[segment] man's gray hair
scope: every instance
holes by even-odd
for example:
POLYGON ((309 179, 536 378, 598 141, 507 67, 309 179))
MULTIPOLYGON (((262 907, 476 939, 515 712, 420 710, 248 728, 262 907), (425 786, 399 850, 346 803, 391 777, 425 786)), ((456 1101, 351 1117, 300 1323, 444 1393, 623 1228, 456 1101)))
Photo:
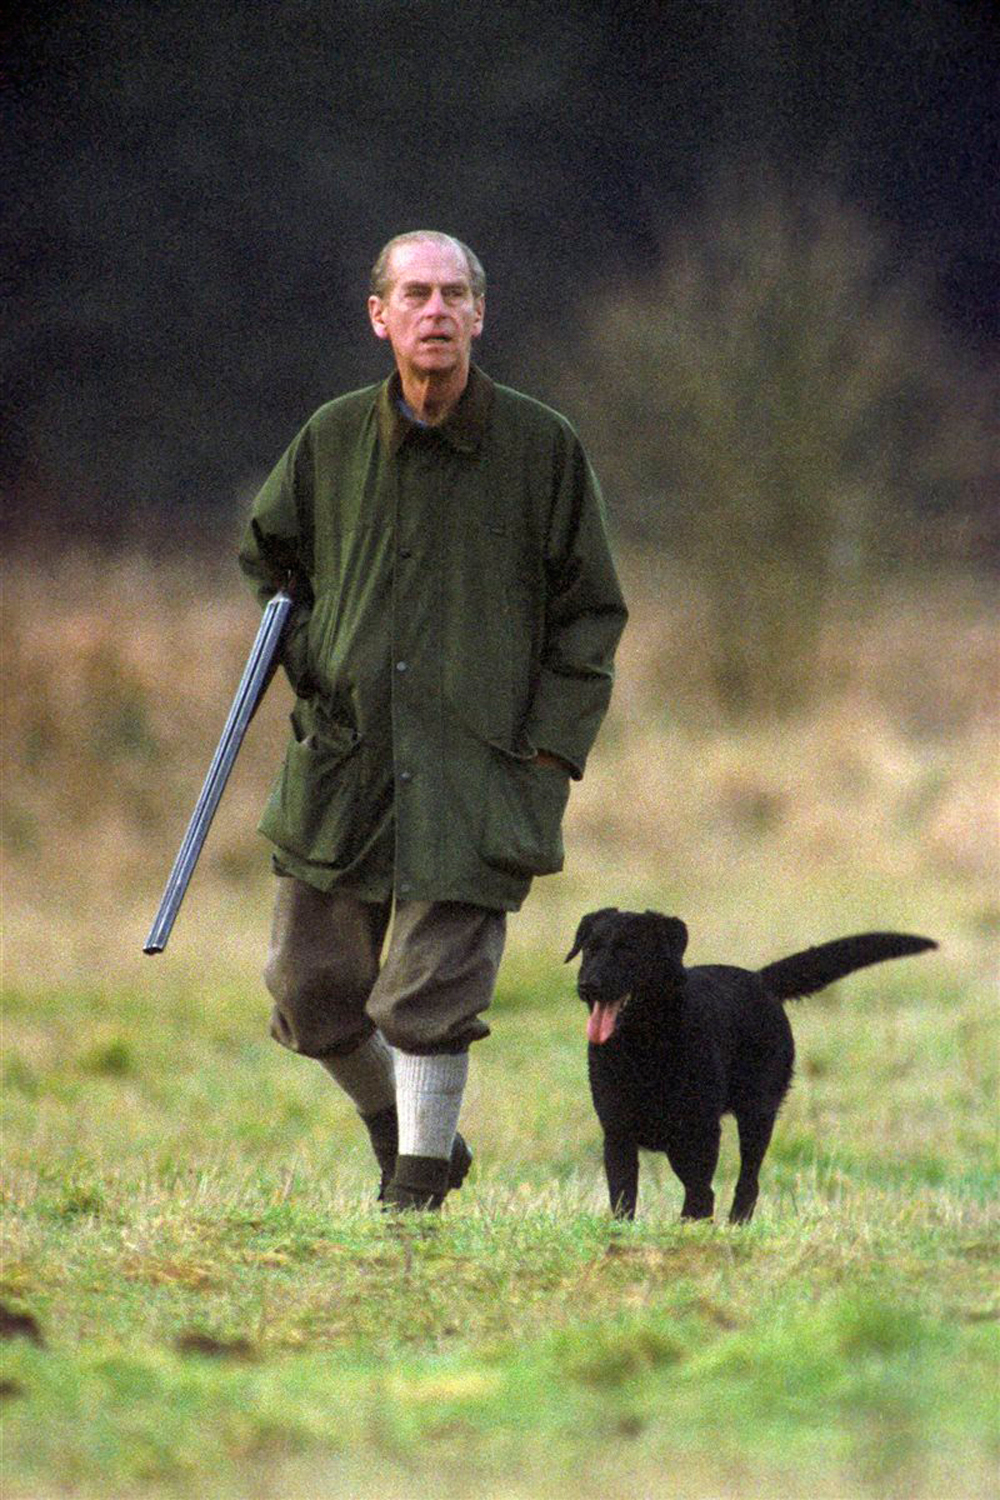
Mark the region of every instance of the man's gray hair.
POLYGON ((455 237, 439 231, 429 230, 417 230, 400 234, 389 241, 380 252, 372 268, 370 284, 371 293, 381 299, 385 298, 391 289, 389 274, 389 263, 393 250, 400 245, 422 241, 430 241, 439 245, 450 246, 458 250, 466 260, 473 297, 484 297, 486 290, 486 277, 481 262, 471 249, 455 237))

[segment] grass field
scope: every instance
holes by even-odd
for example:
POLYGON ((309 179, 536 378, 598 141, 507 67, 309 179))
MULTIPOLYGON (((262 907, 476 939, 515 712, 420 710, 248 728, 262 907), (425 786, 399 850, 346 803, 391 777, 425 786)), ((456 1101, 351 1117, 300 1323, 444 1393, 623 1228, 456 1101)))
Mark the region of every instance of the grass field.
MULTIPOLYGON (((682 643, 691 619, 648 598, 636 609, 614 713, 570 814, 568 872, 539 885, 513 927, 489 1040, 475 1049, 462 1125, 477 1154, 471 1177, 433 1230, 392 1224, 372 1207, 374 1175, 357 1121, 320 1069, 270 1044, 260 974, 270 890, 252 825, 282 738, 279 689, 255 726, 167 954, 151 961, 138 952, 226 706, 253 617, 236 598, 201 606, 170 573, 129 562, 102 579, 93 563, 47 577, 44 631, 22 583, 9 588, 3 1064, 2 1492, 6 1500, 62 1496, 353 1497, 577 1497, 992 1498, 999 1488, 997 1220, 996 839, 989 801, 996 733, 985 706, 993 645, 974 594, 898 599, 864 622, 827 665, 838 687, 809 718, 737 733, 691 708, 705 695, 682 643), (680 1190, 664 1161, 644 1159, 638 1223, 613 1227, 605 1212, 598 1131, 586 1091, 583 1013, 561 960, 581 910, 610 901, 675 910, 692 928, 690 961, 765 962, 797 947, 860 928, 898 926, 936 936, 941 951, 867 971, 792 1009, 800 1066, 765 1165, 757 1219, 747 1228, 679 1225, 680 1190)), ((727 1202, 736 1173, 731 1122, 715 1187, 727 1202)))

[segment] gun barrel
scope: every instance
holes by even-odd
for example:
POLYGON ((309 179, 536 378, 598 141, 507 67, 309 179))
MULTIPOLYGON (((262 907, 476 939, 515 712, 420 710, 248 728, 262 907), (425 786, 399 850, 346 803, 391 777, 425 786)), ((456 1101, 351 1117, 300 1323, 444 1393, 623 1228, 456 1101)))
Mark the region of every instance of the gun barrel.
POLYGON ((269 682, 272 665, 282 632, 292 606, 291 596, 283 591, 274 595, 265 607, 258 632, 220 739, 143 950, 147 954, 161 953, 165 947, 249 723, 269 682))

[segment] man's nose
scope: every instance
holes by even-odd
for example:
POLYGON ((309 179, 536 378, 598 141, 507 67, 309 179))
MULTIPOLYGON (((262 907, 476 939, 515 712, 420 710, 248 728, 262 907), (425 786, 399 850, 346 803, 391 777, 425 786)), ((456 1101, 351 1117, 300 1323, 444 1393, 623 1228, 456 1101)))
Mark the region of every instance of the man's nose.
POLYGON ((435 316, 442 314, 446 309, 446 304, 440 288, 434 288, 431 292, 425 305, 425 312, 435 316))

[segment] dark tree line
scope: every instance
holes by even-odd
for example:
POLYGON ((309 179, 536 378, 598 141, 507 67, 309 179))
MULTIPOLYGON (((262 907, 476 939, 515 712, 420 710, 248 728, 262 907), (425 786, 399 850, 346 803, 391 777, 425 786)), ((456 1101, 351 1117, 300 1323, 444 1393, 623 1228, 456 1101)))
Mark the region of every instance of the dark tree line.
POLYGON ((450 229, 477 247, 492 279, 482 360, 496 376, 569 402, 586 435, 588 404, 538 351, 567 345, 597 299, 624 279, 656 276, 708 179, 736 161, 764 164, 788 184, 830 184, 889 225, 900 261, 926 266, 956 338, 987 358, 1000 330, 991 212, 997 47, 984 7, 944 0, 885 7, 868 0, 812 5, 783 0, 489 4, 454 0, 284 0, 219 4, 90 1, 25 8, 9 30, 4 250, 10 294, 3 346, 7 432, 3 478, 11 516, 80 536, 177 535, 182 541, 218 516, 224 526, 310 410, 333 393, 378 378, 386 366, 363 316, 367 269, 377 247, 394 232, 423 224, 450 229))

